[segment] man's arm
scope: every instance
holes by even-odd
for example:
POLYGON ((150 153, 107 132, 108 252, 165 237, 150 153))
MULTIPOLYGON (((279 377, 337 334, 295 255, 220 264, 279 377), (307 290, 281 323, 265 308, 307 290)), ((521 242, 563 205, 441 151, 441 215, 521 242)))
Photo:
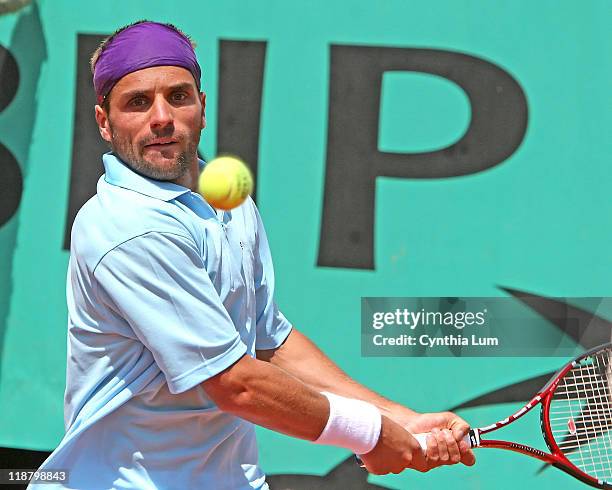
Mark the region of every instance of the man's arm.
MULTIPOLYGON (((269 363, 255 359, 245 354, 241 359, 225 370, 203 382, 203 388, 220 409, 233 414, 251 422, 294 437, 319 442, 328 425, 334 411, 328 398, 286 372, 269 363)), ((422 471, 426 471, 440 464, 435 456, 430 462, 425 458, 417 441, 399 425, 383 415, 380 427, 380 434, 374 441, 375 447, 362 456, 367 469, 375 474, 398 473, 409 467, 422 471)), ((347 427, 347 435, 351 434, 354 428, 347 427)), ((454 450, 445 446, 440 452, 454 450)), ((336 438, 342 439, 342 434, 336 434, 336 438)))
POLYGON ((452 440, 461 441, 469 429, 469 425, 459 417, 450 412, 421 414, 385 398, 355 381, 343 371, 303 334, 294 328, 281 347, 271 350, 257 350, 258 359, 269 362, 299 379, 317 391, 327 391, 348 397, 363 400, 376 405, 383 414, 412 433, 432 432, 433 436, 428 438, 428 457, 434 461, 439 457, 443 463, 460 461, 467 465, 472 465, 475 461, 474 455, 465 442, 460 442, 456 447, 452 440))
POLYGON ((311 389, 298 379, 274 367, 246 355, 227 369, 203 382, 204 389, 221 410, 232 413, 257 424, 293 437, 314 441, 322 433, 329 415, 329 407, 326 397, 311 389))
POLYGON ((375 404, 384 415, 390 416, 400 414, 407 418, 418 414, 411 410, 383 397, 352 379, 342 370, 311 341, 294 327, 292 331, 284 343, 278 349, 257 351, 257 358, 271 363, 289 373, 319 392, 328 391, 344 396, 363 400, 375 404))

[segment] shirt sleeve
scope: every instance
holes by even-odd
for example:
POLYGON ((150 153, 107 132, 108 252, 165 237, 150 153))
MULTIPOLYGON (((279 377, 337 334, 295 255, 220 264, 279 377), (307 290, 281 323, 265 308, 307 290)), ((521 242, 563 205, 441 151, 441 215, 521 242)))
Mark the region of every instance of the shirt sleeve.
POLYGON ((255 264, 254 272, 256 300, 257 327, 256 349, 265 350, 277 348, 285 341, 293 327, 278 308, 274 300, 274 289, 275 283, 272 259, 267 237, 260 215, 256 207, 254 207, 257 221, 256 249, 254 254, 255 264))
POLYGON ((150 232, 128 240, 107 253, 99 263, 94 272, 101 300, 127 322, 137 337, 151 352, 157 364, 164 374, 171 392, 178 393, 189 389, 229 367, 245 354, 246 348, 209 277, 198 249, 192 239, 172 233, 150 232))

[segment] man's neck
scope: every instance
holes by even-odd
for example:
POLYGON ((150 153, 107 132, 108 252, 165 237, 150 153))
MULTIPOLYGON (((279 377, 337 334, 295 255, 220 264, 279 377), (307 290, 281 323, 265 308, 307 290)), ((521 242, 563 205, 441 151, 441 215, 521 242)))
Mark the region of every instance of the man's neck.
POLYGON ((196 156, 189 166, 189 170, 180 177, 172 181, 172 182, 177 184, 188 188, 195 192, 197 191, 199 174, 199 162, 196 156))

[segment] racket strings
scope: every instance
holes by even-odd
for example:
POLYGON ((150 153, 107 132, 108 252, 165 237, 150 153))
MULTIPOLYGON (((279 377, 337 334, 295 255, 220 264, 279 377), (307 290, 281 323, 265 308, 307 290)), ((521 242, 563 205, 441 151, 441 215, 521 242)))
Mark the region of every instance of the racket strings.
MULTIPOLYGON (((556 410, 554 415, 562 415, 562 417, 551 417, 550 420, 565 420, 567 423, 567 414, 571 414, 575 412, 577 407, 579 410, 581 406, 575 406, 574 410, 556 410)), ((591 413, 600 413, 604 419, 609 412, 610 408, 608 403, 604 407, 591 409, 591 413)), ((595 399, 601 399, 593 397, 595 399)))
POLYGON ((612 350, 607 348, 580 360, 561 378, 553 395, 548 415, 553 438, 568 460, 584 472, 598 479, 612 481, 612 350))

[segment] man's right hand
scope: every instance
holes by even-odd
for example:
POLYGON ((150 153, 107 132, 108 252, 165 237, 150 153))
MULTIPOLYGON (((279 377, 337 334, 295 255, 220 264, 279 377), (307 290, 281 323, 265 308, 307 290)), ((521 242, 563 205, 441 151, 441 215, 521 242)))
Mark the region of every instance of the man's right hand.
POLYGON ((428 471, 431 466, 427 461, 420 445, 416 439, 401 426, 385 416, 382 416, 381 430, 378 442, 372 451, 359 456, 368 472, 381 475, 391 473, 398 474, 408 467, 420 471, 428 471))

